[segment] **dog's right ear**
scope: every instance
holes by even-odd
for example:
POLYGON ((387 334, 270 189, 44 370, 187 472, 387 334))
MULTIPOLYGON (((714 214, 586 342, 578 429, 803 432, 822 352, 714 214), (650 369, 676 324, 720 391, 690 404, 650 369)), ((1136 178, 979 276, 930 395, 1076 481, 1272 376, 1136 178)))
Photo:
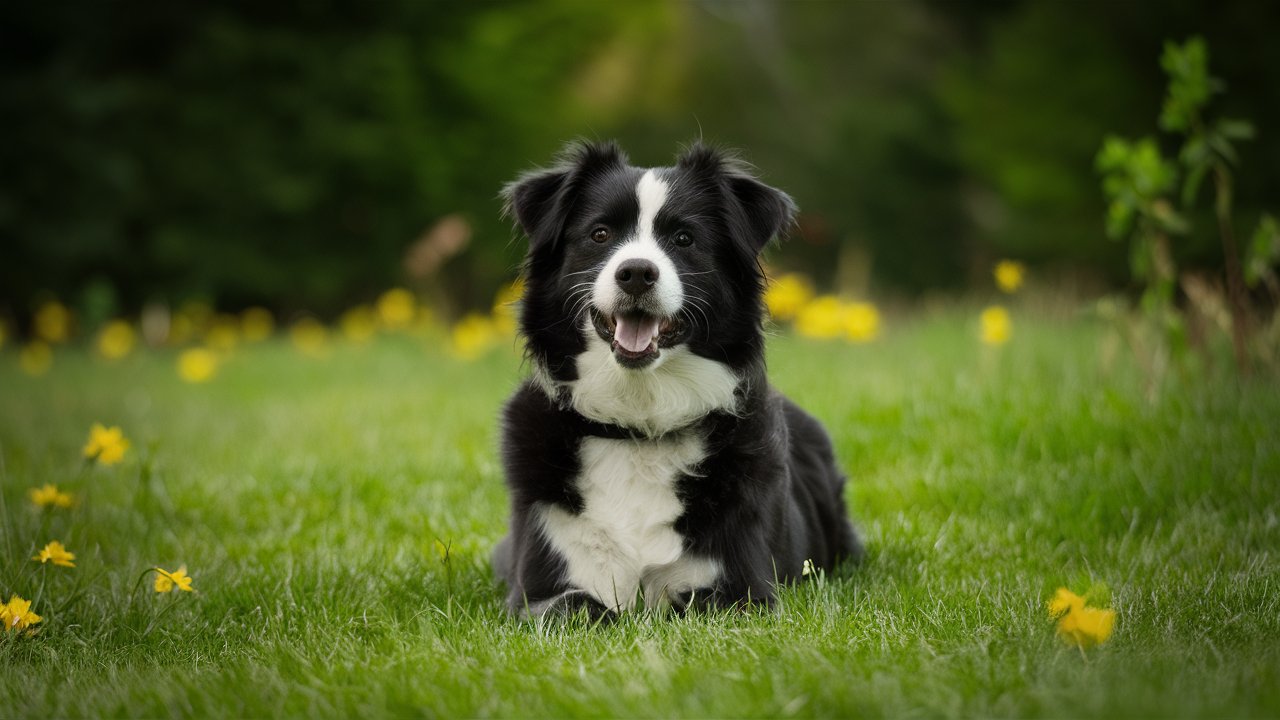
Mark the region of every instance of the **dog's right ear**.
POLYGON ((554 246, 561 235, 576 194, 586 180, 609 169, 624 166, 627 161, 626 156, 614 142, 574 142, 565 148, 552 168, 529 171, 504 187, 501 194, 504 201, 504 213, 514 218, 528 238, 531 251, 554 246))

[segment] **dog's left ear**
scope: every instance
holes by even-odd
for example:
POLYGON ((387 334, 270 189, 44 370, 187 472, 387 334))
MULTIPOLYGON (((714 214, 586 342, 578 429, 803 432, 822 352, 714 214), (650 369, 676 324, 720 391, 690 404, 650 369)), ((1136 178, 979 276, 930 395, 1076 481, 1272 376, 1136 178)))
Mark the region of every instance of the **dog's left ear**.
POLYGON ((695 174, 721 181, 741 210, 741 220, 744 225, 736 235, 747 238, 754 252, 759 253, 769 241, 781 234, 793 224, 797 208, 794 202, 786 193, 766 185, 752 175, 747 165, 730 154, 698 142, 689 147, 679 158, 677 165, 695 174))
POLYGON ((797 208, 793 200, 785 193, 767 185, 748 175, 730 172, 728 181, 731 192, 743 210, 746 218, 748 233, 755 251, 759 253, 769 241, 782 234, 794 223, 797 208))

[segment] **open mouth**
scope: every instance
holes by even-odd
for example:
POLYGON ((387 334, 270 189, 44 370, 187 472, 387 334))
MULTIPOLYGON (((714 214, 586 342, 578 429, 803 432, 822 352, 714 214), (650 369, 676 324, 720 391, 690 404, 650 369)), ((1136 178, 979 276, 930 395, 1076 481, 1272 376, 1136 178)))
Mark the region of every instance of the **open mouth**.
POLYGON ((594 327, 602 339, 609 343, 618 363, 626 367, 640 368, 648 365, 658 357, 662 348, 675 346, 685 335, 685 323, 676 317, 662 318, 637 311, 620 312, 609 316, 593 309, 592 316, 594 327))

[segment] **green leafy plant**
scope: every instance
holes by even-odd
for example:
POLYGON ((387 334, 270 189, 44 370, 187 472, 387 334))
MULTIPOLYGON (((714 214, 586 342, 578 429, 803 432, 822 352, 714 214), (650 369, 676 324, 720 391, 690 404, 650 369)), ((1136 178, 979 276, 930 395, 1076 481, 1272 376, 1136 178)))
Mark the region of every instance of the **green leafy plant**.
POLYGON ((1192 37, 1181 45, 1166 41, 1160 62, 1170 81, 1159 121, 1161 129, 1184 136, 1179 160, 1185 170, 1181 192, 1183 205, 1188 207, 1194 204, 1205 176, 1212 174, 1214 189, 1214 211, 1223 248, 1229 304, 1231 313, 1233 345, 1237 366, 1243 371, 1248 369, 1247 337, 1249 332, 1248 307, 1243 273, 1236 241, 1232 216, 1234 179, 1232 168, 1240 161, 1233 142, 1251 139, 1255 130, 1249 121, 1226 118, 1211 119, 1206 116, 1210 98, 1225 91, 1225 83, 1209 74, 1207 46, 1201 37, 1192 37))
POLYGON ((1272 215, 1263 215, 1247 249, 1244 266, 1244 279, 1247 286, 1251 289, 1264 285, 1272 296, 1273 301, 1280 303, 1280 280, 1277 276, 1275 266, 1280 263, 1280 225, 1272 215))
POLYGON ((1234 172, 1240 158, 1234 144, 1254 137, 1254 126, 1246 120, 1209 116, 1208 107, 1213 97, 1225 91, 1225 83, 1209 74, 1207 45, 1202 38, 1193 37, 1181 44, 1166 41, 1160 63, 1168 78, 1167 92, 1159 118, 1160 129, 1181 136, 1182 142, 1176 160, 1165 159, 1155 138, 1149 136, 1133 141, 1108 135, 1095 160, 1109 204, 1106 222, 1107 234, 1114 239, 1130 238, 1132 275, 1144 284, 1143 311, 1176 336, 1183 325, 1174 300, 1179 278, 1169 238, 1189 234, 1192 229, 1187 217, 1196 204, 1206 177, 1212 177, 1214 199, 1213 210, 1222 244, 1233 349, 1238 370, 1249 372, 1249 303, 1247 289, 1264 282, 1274 295, 1280 296, 1280 284, 1271 268, 1280 257, 1280 242, 1275 219, 1265 215, 1247 250, 1247 257, 1242 264, 1233 222, 1234 172), (1179 200, 1177 207, 1171 199, 1176 189, 1179 200))
POLYGON ((1103 188, 1110 201, 1107 218, 1107 234, 1113 238, 1131 237, 1132 246, 1130 260, 1132 274, 1147 285, 1143 301, 1147 310, 1152 312, 1171 305, 1176 281, 1176 269, 1170 248, 1169 235, 1187 233, 1189 224, 1167 197, 1177 183, 1178 172, 1175 165, 1163 157, 1155 140, 1148 136, 1134 142, 1109 135, 1096 159, 1096 166, 1103 176, 1103 188))

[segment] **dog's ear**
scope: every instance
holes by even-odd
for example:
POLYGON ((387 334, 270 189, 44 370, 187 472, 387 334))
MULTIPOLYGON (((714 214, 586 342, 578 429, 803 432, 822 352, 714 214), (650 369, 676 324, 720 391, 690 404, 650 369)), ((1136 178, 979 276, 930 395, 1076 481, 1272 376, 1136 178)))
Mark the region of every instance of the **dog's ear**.
POLYGON ((553 246, 560 237, 576 193, 584 181, 610 168, 624 166, 628 159, 614 142, 593 143, 589 142, 574 142, 565 148, 552 168, 529 171, 504 187, 501 194, 504 201, 504 213, 514 218, 529 239, 531 251, 553 246))
POLYGON ((729 153, 697 142, 686 149, 678 159, 678 166, 695 175, 723 182, 729 194, 741 210, 741 221, 743 225, 739 234, 748 240, 752 250, 757 253, 771 240, 781 234, 793 224, 797 208, 792 199, 785 193, 760 182, 751 172, 749 166, 729 153))
POLYGON ((730 173, 729 184, 732 193, 743 210, 745 214, 749 236, 756 252, 760 252, 769 241, 782 234, 794 223, 797 207, 789 195, 765 184, 750 175, 730 173))

